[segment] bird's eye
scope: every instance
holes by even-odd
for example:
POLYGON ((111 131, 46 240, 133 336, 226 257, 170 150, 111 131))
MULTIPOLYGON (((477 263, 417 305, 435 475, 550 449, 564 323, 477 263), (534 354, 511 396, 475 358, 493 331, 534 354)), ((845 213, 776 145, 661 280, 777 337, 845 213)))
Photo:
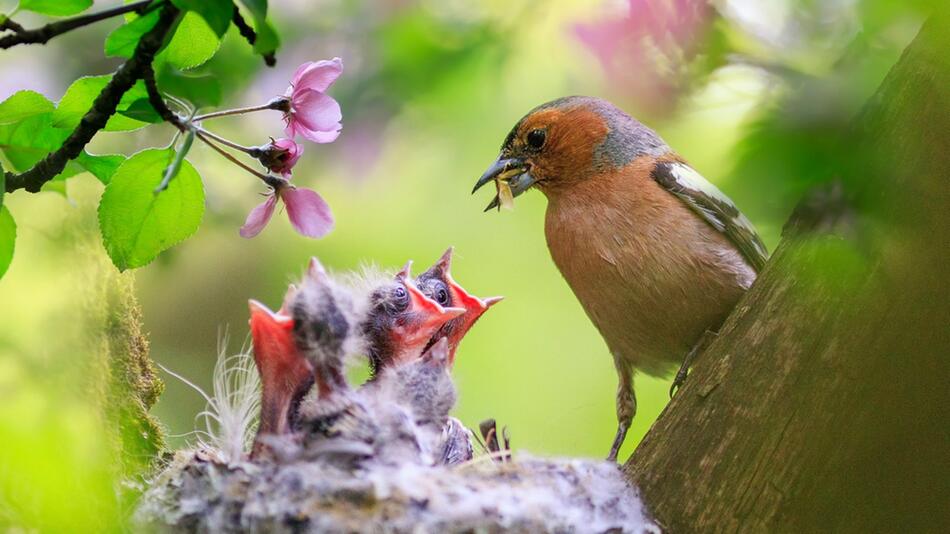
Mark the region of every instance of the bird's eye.
POLYGON ((444 287, 440 287, 436 293, 436 300, 440 305, 444 306, 448 305, 448 300, 449 300, 447 291, 444 287))
POLYGON ((392 290, 392 307, 395 312, 400 313, 407 309, 410 301, 408 292, 404 286, 398 285, 392 290))
POLYGON ((526 138, 526 143, 532 148, 536 149, 540 149, 544 145, 546 138, 546 134, 545 130, 541 129, 536 129, 529 132, 526 138))

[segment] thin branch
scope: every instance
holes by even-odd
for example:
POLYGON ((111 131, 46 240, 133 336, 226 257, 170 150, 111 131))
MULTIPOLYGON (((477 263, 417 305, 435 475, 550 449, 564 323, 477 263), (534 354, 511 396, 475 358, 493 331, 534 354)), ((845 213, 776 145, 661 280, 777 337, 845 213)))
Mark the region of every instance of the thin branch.
POLYGON ((23 27, 11 19, 7 16, 0 16, 0 31, 9 30, 18 33, 22 33, 26 31, 23 27))
POLYGON ((166 103, 157 86, 154 70, 150 63, 143 68, 142 77, 147 93, 149 102, 162 119, 176 127, 179 131, 183 132, 187 129, 184 121, 167 107, 166 103))
POLYGON ((32 192, 38 192, 42 185, 62 172, 68 162, 78 156, 93 137, 104 128, 108 120, 115 112, 122 97, 144 73, 146 68, 151 65, 155 55, 163 43, 166 35, 173 25, 179 14, 179 10, 169 2, 162 6, 159 18, 155 26, 140 39, 133 56, 118 69, 94 101, 92 106, 60 148, 49 154, 30 169, 21 174, 7 173, 5 188, 7 193, 22 189, 32 192))
POLYGON ((13 21, 8 19, 3 23, 5 27, 14 30, 14 34, 0 38, 0 49, 6 49, 21 44, 44 44, 54 37, 81 27, 131 12, 144 13, 153 1, 147 0, 140 1, 95 13, 54 22, 36 29, 25 30, 13 21))
POLYGON ((261 152, 257 147, 247 147, 229 140, 203 128, 199 126, 195 126, 195 129, 200 133, 224 145, 236 150, 243 152, 252 156, 253 157, 258 157, 261 152))
POLYGON ((276 110, 285 112, 289 112, 290 108, 290 103, 288 97, 278 97, 263 105, 225 110, 200 115, 194 118, 195 121, 200 121, 208 119, 226 116, 243 114, 260 111, 269 110, 276 110))
POLYGON ((266 184, 276 190, 288 183, 286 179, 279 178, 272 175, 262 173, 243 163, 200 132, 197 132, 197 137, 207 145, 233 163, 260 179, 266 184))
MULTIPOLYGON (((237 6, 234 6, 233 17, 233 22, 237 28, 241 36, 245 38, 252 47, 257 39, 257 35, 255 31, 244 19, 241 15, 237 6)), ((273 68, 276 64, 276 58, 273 52, 262 54, 262 56, 266 65, 273 68)))

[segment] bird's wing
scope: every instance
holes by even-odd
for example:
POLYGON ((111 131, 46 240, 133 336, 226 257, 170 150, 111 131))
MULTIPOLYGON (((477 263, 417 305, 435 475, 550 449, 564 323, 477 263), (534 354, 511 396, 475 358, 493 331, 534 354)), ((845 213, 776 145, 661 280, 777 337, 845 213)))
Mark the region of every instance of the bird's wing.
POLYGON ((757 272, 763 267, 768 257, 767 249, 749 220, 744 216, 727 196, 690 166, 680 162, 662 162, 657 164, 652 172, 652 177, 664 188, 679 198, 713 227, 724 234, 739 250, 757 272))

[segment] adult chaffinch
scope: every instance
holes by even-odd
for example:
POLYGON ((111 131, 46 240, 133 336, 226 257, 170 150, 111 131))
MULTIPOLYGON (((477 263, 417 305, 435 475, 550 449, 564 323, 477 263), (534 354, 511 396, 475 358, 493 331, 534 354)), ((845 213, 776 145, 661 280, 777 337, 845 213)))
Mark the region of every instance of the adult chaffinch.
POLYGON ((548 199, 544 234, 553 260, 608 345, 618 374, 617 407, 618 427, 608 458, 614 461, 637 408, 632 377, 636 370, 661 376, 683 361, 670 393, 685 379, 690 360, 710 330, 717 329, 744 292, 750 287, 768 257, 766 249, 750 222, 725 195, 693 169, 654 132, 607 101, 591 97, 573 96, 555 100, 533 109, 515 125, 503 143, 499 157, 476 183, 475 190, 494 180, 499 191, 487 209, 506 204, 530 188, 540 189, 548 199))

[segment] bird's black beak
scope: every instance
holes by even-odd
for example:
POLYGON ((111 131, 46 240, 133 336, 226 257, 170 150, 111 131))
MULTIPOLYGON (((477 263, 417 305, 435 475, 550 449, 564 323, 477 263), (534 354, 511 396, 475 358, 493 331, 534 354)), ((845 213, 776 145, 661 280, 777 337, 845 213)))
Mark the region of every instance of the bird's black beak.
POLYGON ((501 206, 505 199, 503 198, 509 191, 511 199, 520 195, 532 186, 536 181, 529 171, 531 166, 522 158, 515 157, 509 158, 499 157, 479 179, 473 189, 473 193, 491 181, 495 181, 498 188, 498 192, 485 211, 501 206))

